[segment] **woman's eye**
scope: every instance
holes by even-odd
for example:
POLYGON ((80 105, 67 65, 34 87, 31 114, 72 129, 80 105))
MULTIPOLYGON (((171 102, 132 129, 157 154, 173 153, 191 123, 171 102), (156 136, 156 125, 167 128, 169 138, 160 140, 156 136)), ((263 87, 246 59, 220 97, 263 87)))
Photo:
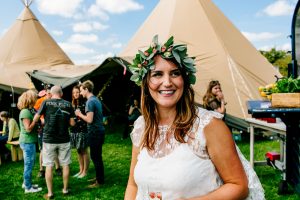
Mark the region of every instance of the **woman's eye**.
POLYGON ((171 74, 172 77, 176 77, 181 76, 181 73, 178 69, 177 71, 173 71, 171 74))
POLYGON ((151 76, 152 77, 159 77, 163 75, 160 73, 154 72, 156 73, 152 73, 151 76))

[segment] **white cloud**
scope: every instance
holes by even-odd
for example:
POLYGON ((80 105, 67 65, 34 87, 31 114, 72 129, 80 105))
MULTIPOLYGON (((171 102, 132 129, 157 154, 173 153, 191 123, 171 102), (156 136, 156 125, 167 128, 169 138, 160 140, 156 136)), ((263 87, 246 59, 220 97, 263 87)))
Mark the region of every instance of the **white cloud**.
POLYGON ((102 8, 96 5, 92 5, 88 10, 88 14, 91 16, 99 17, 101 19, 105 21, 109 20, 109 16, 101 9, 102 8))
POLYGON ((277 49, 275 50, 291 51, 291 44, 289 43, 284 43, 286 44, 278 45, 268 45, 262 46, 258 48, 259 50, 268 51, 269 51, 273 48, 277 49))
POLYGON ((279 37, 283 34, 279 33, 274 33, 268 32, 254 33, 246 32, 242 32, 242 33, 246 38, 252 42, 263 41, 271 40, 279 37))
POLYGON ((267 6, 262 12, 270 16, 278 16, 291 15, 293 14, 295 5, 293 5, 286 0, 277 0, 277 1, 267 6))
POLYGON ((89 32, 93 30, 99 30, 101 31, 106 29, 109 27, 106 25, 104 25, 98 22, 79 22, 81 23, 77 23, 73 25, 73 31, 76 32, 89 32))
POLYGON ((111 46, 113 44, 118 43, 118 39, 117 35, 110 35, 109 37, 105 39, 101 39, 101 41, 99 41, 98 45, 101 46, 111 46))
POLYGON ((52 31, 53 35, 59 36, 63 35, 63 31, 55 30, 52 31))
POLYGON ((107 52, 102 54, 92 56, 88 58, 82 59, 78 58, 78 56, 74 59, 74 63, 79 64, 101 64, 105 59, 109 57, 113 57, 115 55, 111 52, 107 52))
POLYGON ((98 41, 98 36, 94 34, 73 34, 68 40, 69 42, 74 43, 94 43, 98 41))
POLYGON ((111 52, 107 52, 107 53, 100 54, 93 57, 91 58, 95 61, 94 62, 98 63, 102 63, 105 59, 109 57, 113 57, 115 55, 111 52))
POLYGON ((112 43, 112 48, 116 48, 114 49, 121 48, 122 47, 122 43, 114 43, 113 45, 112 43))
POLYGON ((68 54, 81 54, 83 55, 90 54, 94 53, 94 50, 86 47, 80 44, 68 43, 59 43, 60 47, 68 54))
POLYGON ((72 17, 77 14, 76 12, 80 7, 80 3, 84 0, 37 0, 37 5, 38 9, 41 13, 53 15, 59 15, 65 17, 72 17))
POLYGON ((92 25, 95 30, 101 30, 99 31, 107 29, 109 26, 108 25, 104 25, 98 22, 92 22, 92 25))
MULTIPOLYGON (((123 13, 134 10, 140 10, 144 8, 143 5, 140 4, 134 0, 109 0, 111 1, 105 0, 96 0, 96 4, 92 5, 90 8, 90 10, 97 11, 101 13, 101 11, 105 11, 114 14, 118 14, 123 13)), ((97 13, 96 11, 95 13, 97 13)))

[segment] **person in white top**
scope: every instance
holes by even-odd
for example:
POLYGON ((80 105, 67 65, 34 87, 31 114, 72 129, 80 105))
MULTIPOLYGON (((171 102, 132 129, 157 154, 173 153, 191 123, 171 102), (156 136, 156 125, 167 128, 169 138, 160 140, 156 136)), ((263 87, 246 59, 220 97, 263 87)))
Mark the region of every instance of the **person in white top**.
POLYGON ((129 68, 133 74, 131 79, 141 86, 141 107, 142 115, 135 122, 131 136, 133 144, 130 173, 124 199, 129 200, 159 199, 170 200, 197 199, 201 200, 208 199, 245 199, 248 195, 248 180, 229 130, 222 120, 222 114, 196 107, 194 103, 194 92, 191 85, 195 83, 195 75, 194 59, 187 55, 185 45, 174 44, 172 36, 164 45, 157 44, 159 39, 155 36, 151 45, 145 52, 140 51, 129 68))

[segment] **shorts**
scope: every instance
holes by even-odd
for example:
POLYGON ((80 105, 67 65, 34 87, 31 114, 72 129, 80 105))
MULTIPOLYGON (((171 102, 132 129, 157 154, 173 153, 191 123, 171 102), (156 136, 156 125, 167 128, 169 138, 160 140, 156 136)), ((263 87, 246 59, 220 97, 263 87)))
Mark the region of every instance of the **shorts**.
POLYGON ((42 153, 43 159, 43 166, 54 166, 54 162, 57 157, 61 166, 66 166, 70 164, 71 162, 71 147, 70 142, 66 142, 68 143, 53 144, 49 143, 43 143, 43 149, 42 153))

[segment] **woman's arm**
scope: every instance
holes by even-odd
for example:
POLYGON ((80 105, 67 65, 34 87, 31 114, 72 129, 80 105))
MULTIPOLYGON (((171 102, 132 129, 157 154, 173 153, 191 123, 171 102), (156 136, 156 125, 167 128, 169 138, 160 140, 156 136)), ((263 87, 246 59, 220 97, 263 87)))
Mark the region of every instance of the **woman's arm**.
POLYGON ((132 155, 130 171, 127 187, 125 193, 125 195, 124 200, 134 200, 136 197, 137 190, 137 186, 134 180, 134 171, 137 161, 137 157, 139 153, 139 149, 133 145, 132 150, 132 155))
POLYGON ((221 92, 222 91, 218 92, 216 97, 220 103, 220 107, 219 107, 216 109, 214 110, 222 114, 225 114, 226 110, 225 105, 227 104, 224 97, 223 93, 221 92))
POLYGON ((94 112, 90 112, 92 111, 86 113, 86 115, 82 114, 80 110, 78 109, 75 110, 75 115, 79 117, 83 120, 89 124, 91 124, 93 122, 94 112))
POLYGON ((9 129, 8 138, 7 142, 10 142, 12 140, 13 136, 13 135, 16 130, 15 131, 17 124, 13 122, 15 121, 11 119, 9 119, 8 124, 9 129))
POLYGON ((27 118, 23 118, 22 121, 22 122, 24 126, 24 130, 25 128, 26 132, 29 132, 27 133, 31 132, 34 127, 36 123, 34 120, 32 122, 31 120, 27 118))
POLYGON ((220 176, 224 183, 221 187, 214 191, 206 195, 201 197, 195 197, 188 200, 206 200, 210 199, 219 200, 233 199, 237 200, 241 200, 246 198, 248 194, 248 181, 244 170, 240 160, 236 151, 235 145, 232 139, 231 133, 228 128, 222 120, 218 119, 214 119, 205 127, 204 132, 207 142, 207 147, 209 155, 217 170, 220 176))
POLYGON ((225 105, 225 103, 222 99, 221 104, 221 106, 214 110, 217 112, 222 113, 220 114, 225 114, 226 110, 225 105))
POLYGON ((129 110, 128 115, 131 115, 134 109, 134 106, 130 106, 129 110))

